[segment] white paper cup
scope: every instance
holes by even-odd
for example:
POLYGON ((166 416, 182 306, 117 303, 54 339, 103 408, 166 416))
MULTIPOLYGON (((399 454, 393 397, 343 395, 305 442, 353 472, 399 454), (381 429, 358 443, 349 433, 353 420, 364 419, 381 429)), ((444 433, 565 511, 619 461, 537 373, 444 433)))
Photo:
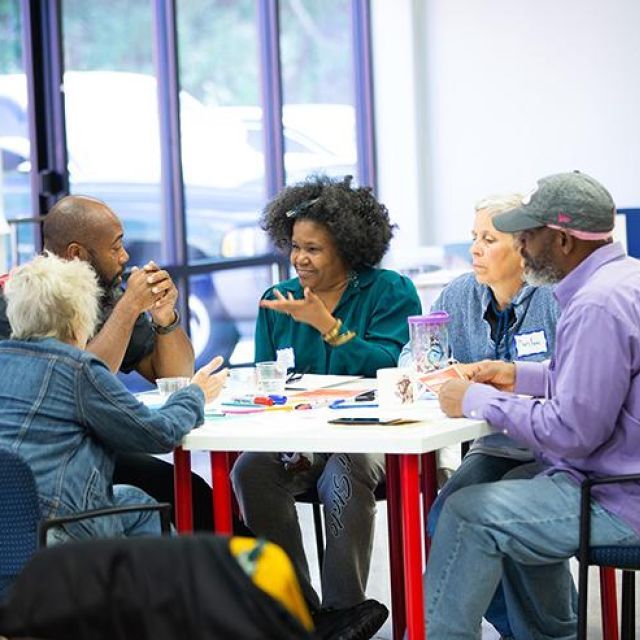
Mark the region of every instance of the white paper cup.
POLYGON ((385 368, 377 370, 377 397, 378 403, 381 409, 394 408, 412 405, 418 398, 420 394, 420 387, 415 370, 411 368, 385 368))
POLYGON ((156 379, 156 384, 159 392, 162 399, 165 400, 173 393, 178 390, 187 386, 191 383, 191 379, 188 377, 169 377, 165 378, 156 379))

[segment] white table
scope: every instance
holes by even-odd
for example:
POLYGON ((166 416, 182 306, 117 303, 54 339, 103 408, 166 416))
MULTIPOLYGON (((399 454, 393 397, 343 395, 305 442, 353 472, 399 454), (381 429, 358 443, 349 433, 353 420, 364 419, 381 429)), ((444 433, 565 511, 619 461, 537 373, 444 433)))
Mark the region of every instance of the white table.
POLYGON ((421 419, 418 424, 390 426, 349 426, 328 424, 326 420, 339 416, 398 415, 397 411, 387 413, 376 409, 315 409, 307 411, 273 411, 207 420, 205 424, 187 435, 175 453, 177 518, 178 531, 192 530, 192 518, 189 450, 210 450, 214 499, 215 528, 217 533, 231 533, 231 499, 228 452, 251 451, 275 452, 284 451, 306 451, 360 453, 385 453, 387 464, 387 502, 389 511, 391 575, 400 578, 404 569, 403 589, 392 588, 392 603, 394 623, 394 638, 399 639, 403 632, 405 610, 409 639, 424 639, 424 616, 422 578, 422 539, 420 504, 420 455, 423 467, 422 480, 424 514, 428 512, 435 494, 435 450, 445 446, 467 441, 490 432, 485 421, 447 418, 440 411, 435 400, 420 403, 410 410, 403 410, 402 415, 412 415, 421 419))

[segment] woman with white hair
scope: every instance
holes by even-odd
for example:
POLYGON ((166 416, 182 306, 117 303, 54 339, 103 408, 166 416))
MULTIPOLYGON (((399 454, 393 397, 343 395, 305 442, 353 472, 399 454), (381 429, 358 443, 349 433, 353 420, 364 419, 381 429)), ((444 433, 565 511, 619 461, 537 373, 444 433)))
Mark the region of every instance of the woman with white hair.
MULTIPOLYGON (((520 206, 522 194, 489 196, 477 203, 470 250, 473 272, 462 275, 447 285, 433 304, 431 309, 446 311, 451 318, 448 327, 451 354, 459 363, 472 363, 487 359, 510 361, 540 361, 550 358, 554 348, 558 309, 550 287, 533 287, 524 282, 522 259, 512 235, 497 231, 492 222, 492 216, 520 206)), ((443 503, 452 493, 465 486, 500 480, 508 474, 512 477, 533 474, 538 468, 531 451, 520 446, 504 434, 495 433, 476 440, 460 466, 445 483, 429 513, 428 530, 433 535, 443 503)), ((505 639, 512 635, 501 589, 499 589, 486 616, 505 639)), ((439 471, 451 465, 452 449, 438 451, 439 471)), ((412 361, 408 344, 400 356, 400 366, 408 366, 412 361)))
MULTIPOLYGON (((111 372, 103 361, 83 350, 97 323, 99 287, 96 274, 88 263, 76 260, 66 261, 52 255, 38 257, 13 272, 4 289, 12 332, 11 339, 0 342, 0 445, 12 449, 24 458, 33 470, 37 483, 43 518, 51 518, 86 510, 154 501, 138 488, 112 484, 115 451, 159 453, 171 451, 189 431, 203 422, 205 404, 217 396, 226 378, 226 370, 210 375, 223 361, 217 357, 196 373, 188 386, 174 393, 160 409, 153 410, 140 403, 111 372)), ((54 540, 79 539, 95 536, 131 536, 160 533, 158 514, 146 512, 129 514, 69 524, 52 531, 54 540)))

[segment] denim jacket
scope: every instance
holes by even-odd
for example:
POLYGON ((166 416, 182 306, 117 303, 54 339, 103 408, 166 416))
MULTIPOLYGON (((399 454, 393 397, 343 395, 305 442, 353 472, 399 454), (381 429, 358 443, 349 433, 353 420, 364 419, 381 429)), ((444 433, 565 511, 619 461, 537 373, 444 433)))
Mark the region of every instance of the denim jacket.
MULTIPOLYGON (((508 330, 505 338, 497 346, 491 336, 491 328, 485 316, 492 299, 492 292, 488 286, 477 282, 473 273, 467 273, 455 279, 445 287, 431 307, 432 311, 445 310, 450 316, 448 330, 450 349, 453 357, 463 363, 475 362, 485 359, 495 359, 497 350, 499 359, 525 361, 542 361, 550 358, 554 351, 556 326, 559 310, 550 287, 535 287, 525 284, 511 301, 515 315, 515 322, 508 330)), ((477 439, 473 446, 472 451, 525 460, 530 460, 534 456, 529 450, 519 446, 511 439, 499 432, 477 439)), ((400 366, 410 366, 411 360, 410 344, 406 344, 399 359, 400 366)))
MULTIPOLYGON (((114 506, 112 481, 115 451, 158 453, 171 451, 191 429, 204 421, 204 395, 197 386, 191 385, 173 394, 162 408, 153 410, 140 403, 109 370, 103 362, 93 355, 52 338, 0 341, 0 446, 11 449, 23 457, 33 470, 37 484, 43 519, 86 510, 114 506)), ((102 518, 66 526, 67 532, 74 538, 122 535, 120 520, 116 518, 102 518)))

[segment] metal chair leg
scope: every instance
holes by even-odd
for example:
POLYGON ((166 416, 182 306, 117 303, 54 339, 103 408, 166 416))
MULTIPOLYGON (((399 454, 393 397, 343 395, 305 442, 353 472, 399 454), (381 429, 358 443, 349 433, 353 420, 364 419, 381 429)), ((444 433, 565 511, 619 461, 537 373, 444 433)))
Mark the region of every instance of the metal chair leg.
POLYGON ((631 571, 623 571, 622 580, 622 591, 621 640, 635 640, 635 572, 631 571))

